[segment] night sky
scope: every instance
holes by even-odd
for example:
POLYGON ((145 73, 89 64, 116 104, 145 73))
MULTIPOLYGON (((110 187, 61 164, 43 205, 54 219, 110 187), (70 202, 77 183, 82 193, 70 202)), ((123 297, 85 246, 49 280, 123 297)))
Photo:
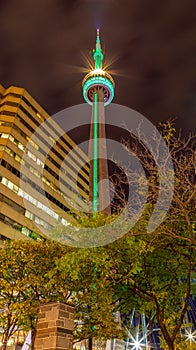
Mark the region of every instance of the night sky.
POLYGON ((53 114, 69 106, 83 103, 81 84, 87 65, 86 57, 90 56, 90 50, 94 47, 96 32, 96 27, 100 27, 102 46, 105 53, 106 63, 112 63, 110 70, 116 82, 115 98, 113 102, 133 108, 143 114, 155 124, 166 119, 175 119, 177 127, 182 129, 187 134, 195 129, 196 101, 196 4, 195 0, 41 0, 7 0, 0 2, 0 83, 6 87, 14 85, 26 88, 29 92, 43 107, 49 114, 53 114))

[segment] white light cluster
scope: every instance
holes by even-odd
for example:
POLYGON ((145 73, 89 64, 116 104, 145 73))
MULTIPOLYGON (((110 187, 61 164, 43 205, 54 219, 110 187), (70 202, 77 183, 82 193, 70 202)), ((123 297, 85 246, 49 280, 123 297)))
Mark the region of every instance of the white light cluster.
POLYGON ((132 346, 131 349, 132 350, 141 350, 145 349, 142 347, 146 347, 146 344, 142 343, 145 338, 146 335, 144 336, 139 340, 139 334, 137 331, 136 338, 134 338, 131 334, 131 340, 133 341, 128 344, 132 346))
POLYGON ((99 68, 100 69, 95 69, 91 71, 91 75, 98 75, 96 74, 104 75, 105 73, 105 71, 103 69, 99 68))
POLYGON ((191 343, 196 341, 196 332, 191 330, 191 329, 188 330, 187 328, 185 331, 186 335, 185 333, 186 339, 186 341, 189 341, 191 343))

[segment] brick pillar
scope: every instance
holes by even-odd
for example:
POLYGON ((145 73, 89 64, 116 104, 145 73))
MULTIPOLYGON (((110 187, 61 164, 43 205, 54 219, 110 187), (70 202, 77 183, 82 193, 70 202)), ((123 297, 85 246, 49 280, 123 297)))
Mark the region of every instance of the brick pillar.
POLYGON ((74 322, 74 307, 67 304, 57 302, 55 303, 51 303, 40 306, 38 318, 37 331, 35 341, 35 350, 68 350, 72 349, 73 332, 74 322))

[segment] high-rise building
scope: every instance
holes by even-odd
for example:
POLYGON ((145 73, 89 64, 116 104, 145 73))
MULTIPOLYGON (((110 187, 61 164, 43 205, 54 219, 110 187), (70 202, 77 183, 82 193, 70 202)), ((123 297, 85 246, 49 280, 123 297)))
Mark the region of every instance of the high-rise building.
POLYGON ((66 133, 62 135, 59 125, 52 120, 48 114, 34 99, 25 89, 12 86, 6 89, 0 84, 0 240, 7 239, 28 239, 43 236, 45 232, 52 229, 58 222, 66 225, 70 220, 69 214, 71 199, 75 196, 74 200, 78 201, 75 188, 73 185, 77 177, 77 185, 81 195, 88 201, 89 181, 89 169, 88 158, 66 133), (83 167, 78 175, 75 170, 76 164, 83 167), (66 155, 74 148, 72 156, 66 159, 66 155), (66 198, 70 198, 70 202, 66 200, 64 194, 66 194, 66 198), (36 131, 36 135, 32 138, 36 131))
POLYGON ((92 212, 102 212, 106 215, 111 214, 110 191, 109 188, 108 173, 107 150, 106 142, 105 121, 105 106, 111 103, 114 96, 114 88, 115 84, 113 79, 109 73, 103 68, 102 62, 104 57, 102 52, 99 33, 99 29, 97 29, 96 45, 93 56, 94 60, 94 69, 89 72, 82 81, 84 99, 92 108, 91 124, 90 133, 89 148, 90 170, 90 176, 89 197, 92 204, 92 212))

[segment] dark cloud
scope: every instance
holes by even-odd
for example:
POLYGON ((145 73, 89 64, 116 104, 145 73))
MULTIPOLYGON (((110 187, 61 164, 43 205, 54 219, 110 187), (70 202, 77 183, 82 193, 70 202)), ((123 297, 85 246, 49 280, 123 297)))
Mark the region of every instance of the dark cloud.
POLYGON ((25 87, 50 114, 54 113, 68 106, 83 102, 81 87, 81 83, 84 73, 80 72, 79 67, 84 66, 82 54, 87 55, 94 45, 95 37, 95 27, 100 26, 103 45, 106 53, 106 61, 113 62, 111 69, 118 73, 114 76, 116 83, 116 93, 114 102, 128 106, 141 112, 156 124, 160 121, 170 118, 176 118, 177 126, 184 129, 186 133, 193 130, 195 126, 196 104, 196 43, 195 0, 167 0, 163 2, 152 0, 44 0, 8 0, 0 2, 0 29, 1 33, 0 76, 0 81, 4 86, 15 85, 25 87))

